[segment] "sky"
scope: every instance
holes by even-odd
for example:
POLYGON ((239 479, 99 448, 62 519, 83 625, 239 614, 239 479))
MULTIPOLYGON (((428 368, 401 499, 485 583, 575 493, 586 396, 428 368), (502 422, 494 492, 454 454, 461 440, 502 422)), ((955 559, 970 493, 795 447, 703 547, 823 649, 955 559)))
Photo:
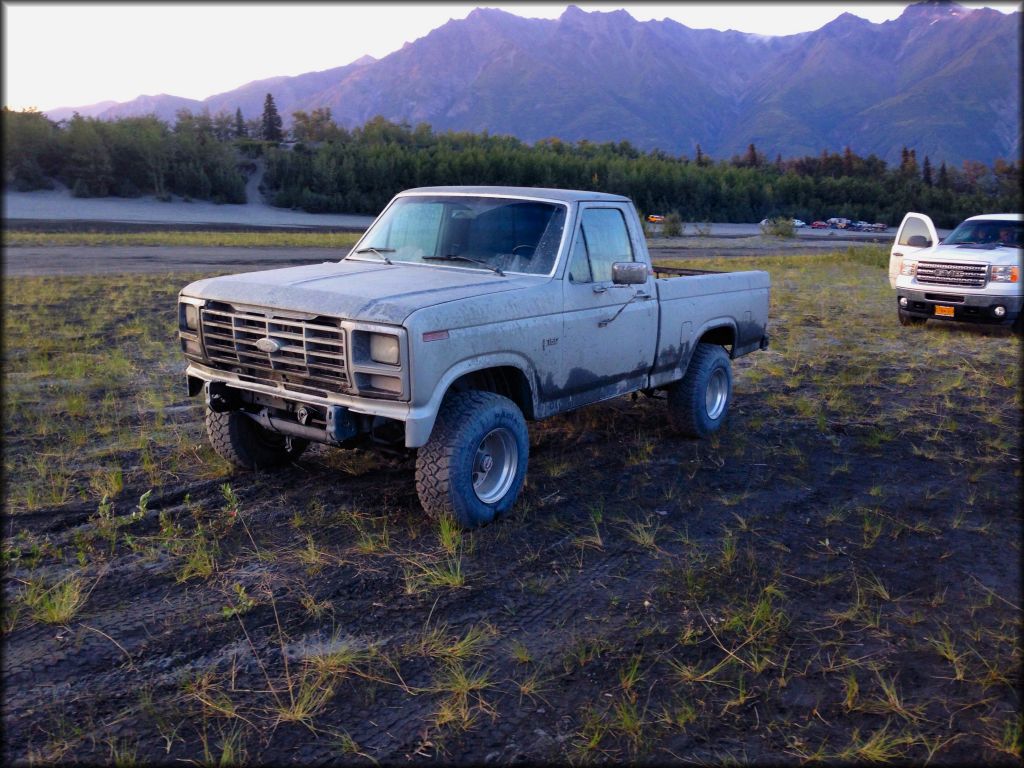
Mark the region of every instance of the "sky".
MULTIPOLYGON (((558 18, 568 5, 564 3, 358 3, 158 3, 3 2, 3 104, 13 109, 84 106, 107 100, 127 101, 141 95, 169 94, 199 100, 263 78, 296 75, 345 65, 365 55, 381 58, 453 19, 464 19, 476 6, 493 7, 528 18, 558 18)), ((639 21, 671 19, 692 28, 729 29, 767 35, 786 35, 818 29, 846 11, 878 24, 898 17, 909 3, 737 3, 579 3, 575 4, 586 12, 624 9, 639 21)), ((1021 10, 1022 2, 962 2, 967 8, 991 7, 1006 13, 1021 10)))

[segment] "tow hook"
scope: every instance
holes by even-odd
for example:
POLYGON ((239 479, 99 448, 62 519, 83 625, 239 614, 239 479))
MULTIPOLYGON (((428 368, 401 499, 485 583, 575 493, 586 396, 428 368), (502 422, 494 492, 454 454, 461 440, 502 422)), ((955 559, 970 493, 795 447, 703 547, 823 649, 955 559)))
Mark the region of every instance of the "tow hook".
POLYGON ((222 413, 237 410, 238 405, 236 393, 223 382, 206 382, 205 387, 206 403, 210 410, 216 413, 222 413))

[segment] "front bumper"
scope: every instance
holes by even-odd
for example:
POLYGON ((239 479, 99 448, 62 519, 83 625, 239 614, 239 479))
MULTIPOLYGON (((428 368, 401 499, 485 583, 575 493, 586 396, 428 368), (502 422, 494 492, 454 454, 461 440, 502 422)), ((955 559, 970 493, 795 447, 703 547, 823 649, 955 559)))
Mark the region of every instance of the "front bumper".
MULTIPOLYGON (((218 384, 229 389, 249 392, 261 396, 275 398, 297 404, 307 404, 321 407, 327 412, 336 414, 340 412, 377 417, 404 423, 405 447, 418 448, 425 444, 432 430, 436 414, 426 406, 414 407, 409 403, 335 394, 324 397, 284 390, 269 384, 242 380, 236 373, 211 368, 191 360, 185 373, 190 397, 204 390, 206 384, 218 384)), ((300 436, 320 442, 331 442, 323 437, 309 433, 300 436)), ((275 429, 275 425, 266 422, 265 427, 275 429)))
POLYGON ((1024 296, 1019 295, 959 294, 948 291, 930 291, 912 290, 897 286, 897 303, 900 310, 912 316, 934 319, 997 325, 1009 325, 1014 323, 1021 312, 1024 296), (937 313, 936 307, 952 308, 952 316, 937 313), (997 307, 1002 307, 1005 313, 1000 316, 996 313, 997 307))

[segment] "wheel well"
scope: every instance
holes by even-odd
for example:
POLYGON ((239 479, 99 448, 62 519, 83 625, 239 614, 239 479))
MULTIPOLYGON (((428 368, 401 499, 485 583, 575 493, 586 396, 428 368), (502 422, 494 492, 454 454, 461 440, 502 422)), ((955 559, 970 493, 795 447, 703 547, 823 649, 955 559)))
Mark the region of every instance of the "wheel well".
POLYGON ((707 343, 718 344, 724 347, 728 347, 731 355, 731 349, 735 343, 735 331, 731 326, 725 325, 707 330, 699 339, 699 343, 707 343))
POLYGON ((493 392, 509 398, 520 408, 525 418, 534 419, 532 394, 527 378, 521 370, 512 366, 503 366, 475 371, 465 374, 452 383, 448 391, 464 391, 473 390, 493 392))

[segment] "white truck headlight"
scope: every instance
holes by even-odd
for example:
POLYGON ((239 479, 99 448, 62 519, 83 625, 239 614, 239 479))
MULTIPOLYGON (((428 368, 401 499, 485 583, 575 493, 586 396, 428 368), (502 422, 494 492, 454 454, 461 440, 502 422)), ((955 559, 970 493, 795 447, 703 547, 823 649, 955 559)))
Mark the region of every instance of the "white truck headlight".
POLYGON ((912 260, 903 260, 900 267, 900 274, 906 276, 912 276, 916 275, 917 266, 917 262, 912 260))
POLYGON ((398 365, 400 361, 400 346, 398 337, 393 335, 377 333, 371 333, 369 341, 370 353, 370 357, 374 362, 391 365, 398 365))
POLYGON ((1015 283, 1019 281, 1019 270, 1017 266, 1013 265, 992 265, 989 269, 989 280, 993 282, 1004 282, 1015 283))

